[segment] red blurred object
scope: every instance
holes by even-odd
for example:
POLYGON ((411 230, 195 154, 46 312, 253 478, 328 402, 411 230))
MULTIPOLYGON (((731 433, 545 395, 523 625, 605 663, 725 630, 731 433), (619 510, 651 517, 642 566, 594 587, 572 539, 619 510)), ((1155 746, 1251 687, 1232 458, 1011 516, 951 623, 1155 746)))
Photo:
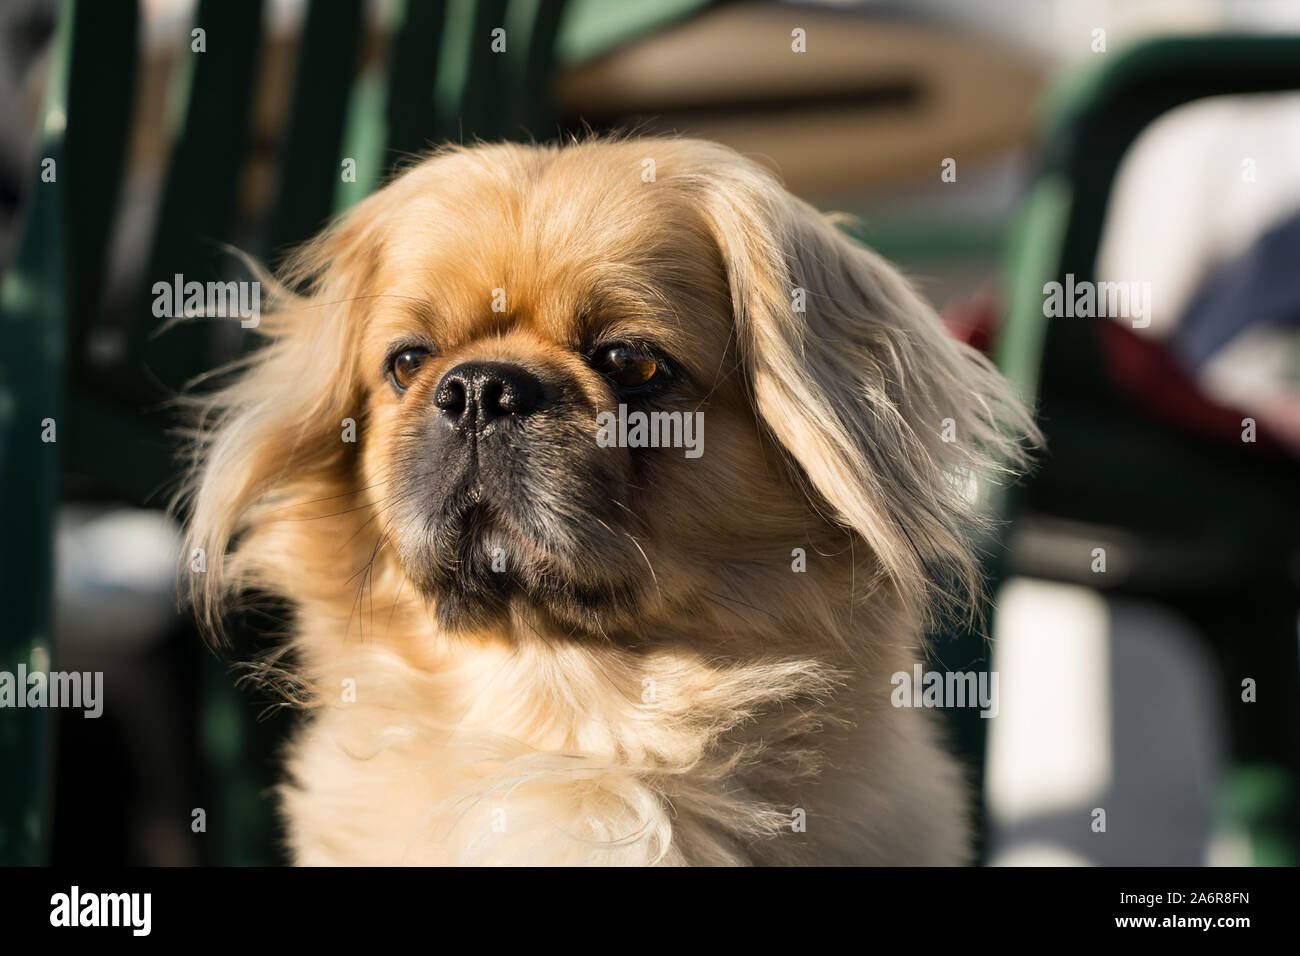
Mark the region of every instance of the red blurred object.
POLYGON ((999 298, 992 287, 984 286, 969 299, 961 302, 950 302, 942 311, 941 316, 952 336, 957 339, 987 355, 1001 322, 1002 308, 999 298))
MULTIPOLYGON (((1221 444, 1242 445, 1242 419, 1256 418, 1256 447, 1285 457, 1300 458, 1300 449, 1273 432, 1257 415, 1212 401, 1198 387, 1194 379, 1161 344, 1145 339, 1117 321, 1100 321, 1100 344, 1109 377, 1122 394, 1149 419, 1221 444)), ((948 303, 940 313, 951 336, 988 355, 1002 320, 1003 307, 994 288, 986 286, 964 301, 948 303)))
MULTIPOLYGON (((1204 395, 1189 372, 1159 343, 1141 337, 1120 323, 1108 320, 1101 322, 1100 341, 1110 376, 1126 397, 1151 419, 1214 441, 1241 447, 1244 418, 1258 418, 1250 412, 1217 403, 1204 395)), ((1300 451, 1274 433, 1264 422, 1256 420, 1256 444, 1264 449, 1290 457, 1300 457, 1300 451)))

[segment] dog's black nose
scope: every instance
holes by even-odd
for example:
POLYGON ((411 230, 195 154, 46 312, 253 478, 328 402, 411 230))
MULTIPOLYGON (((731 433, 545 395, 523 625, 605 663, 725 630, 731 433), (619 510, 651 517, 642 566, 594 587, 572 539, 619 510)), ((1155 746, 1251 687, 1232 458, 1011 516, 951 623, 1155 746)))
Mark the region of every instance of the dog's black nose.
POLYGON ((437 386, 433 400, 445 417, 457 426, 471 431, 480 432, 496 419, 506 415, 525 416, 537 408, 542 398, 542 385, 537 376, 517 365, 495 362, 467 362, 456 366, 447 372, 437 386))

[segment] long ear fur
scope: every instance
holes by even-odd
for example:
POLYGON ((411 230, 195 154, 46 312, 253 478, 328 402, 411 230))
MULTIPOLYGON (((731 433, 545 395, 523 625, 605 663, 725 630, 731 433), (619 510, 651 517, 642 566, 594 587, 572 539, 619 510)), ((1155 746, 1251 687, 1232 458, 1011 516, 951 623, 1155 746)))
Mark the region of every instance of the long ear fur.
POLYGON ((222 637, 221 613, 225 597, 250 585, 248 565, 231 552, 238 536, 255 527, 261 510, 293 499, 294 489, 310 489, 318 495, 328 476, 343 473, 343 459, 357 447, 342 440, 344 419, 358 415, 353 314, 365 287, 369 266, 364 223, 376 221, 373 215, 351 214, 301 248, 283 269, 284 284, 262 273, 263 298, 270 306, 256 329, 262 345, 223 372, 234 376, 224 387, 189 400, 194 420, 191 477, 176 506, 190 508, 186 556, 201 548, 207 565, 202 574, 183 568, 196 617, 207 634, 222 637))
POLYGON ((722 254, 745 365, 759 413, 834 518, 870 544, 882 571, 900 590, 900 596, 925 617, 941 608, 972 607, 980 586, 979 562, 973 542, 981 524, 975 481, 1026 466, 1028 445, 1041 440, 1036 426, 1007 383, 983 355, 949 337, 940 319, 890 265, 840 234, 828 218, 786 192, 771 176, 747 161, 720 149, 704 169, 691 175, 722 254), (955 424, 955 440, 945 441, 945 419, 955 424), (796 311, 798 290, 802 290, 804 311, 796 311))

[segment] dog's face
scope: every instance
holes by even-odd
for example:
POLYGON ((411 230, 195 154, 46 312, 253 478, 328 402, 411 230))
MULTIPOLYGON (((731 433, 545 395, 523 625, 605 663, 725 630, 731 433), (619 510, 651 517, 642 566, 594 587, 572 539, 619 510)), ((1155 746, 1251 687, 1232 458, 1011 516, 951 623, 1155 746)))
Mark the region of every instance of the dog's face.
POLYGON ((964 529, 970 511, 952 480, 1015 451, 1016 430, 1030 428, 985 361, 946 338, 938 321, 885 265, 849 242, 755 167, 721 147, 688 141, 634 140, 554 148, 499 146, 449 152, 426 161, 360 205, 299 257, 297 278, 312 278, 314 290, 265 322, 274 342, 222 399, 224 422, 213 434, 196 508, 196 538, 224 543, 249 509, 277 485, 354 494, 377 538, 367 557, 394 562, 402 583, 425 600, 446 631, 478 631, 515 615, 553 622, 569 633, 612 634, 656 618, 679 618, 720 597, 765 605, 787 601, 794 550, 843 556, 826 580, 889 581, 920 603, 936 571, 970 571, 964 529), (339 438, 347 419, 357 422, 355 443, 339 438), (958 443, 944 441, 945 418, 957 423, 958 443))
POLYGON ((655 581, 701 580, 719 546, 766 538, 804 512, 807 500, 786 480, 777 455, 763 449, 760 423, 744 394, 728 291, 718 248, 684 192, 642 181, 636 150, 619 148, 593 154, 506 152, 504 167, 468 152, 417 171, 393 187, 403 200, 384 214, 386 236, 374 248, 366 324, 358 345, 366 411, 359 472, 406 576, 432 603, 445 627, 485 626, 516 603, 550 615, 567 626, 614 626, 660 599, 655 581), (664 437, 669 447, 629 447, 637 437, 619 442, 618 425, 642 419, 645 442, 664 437))

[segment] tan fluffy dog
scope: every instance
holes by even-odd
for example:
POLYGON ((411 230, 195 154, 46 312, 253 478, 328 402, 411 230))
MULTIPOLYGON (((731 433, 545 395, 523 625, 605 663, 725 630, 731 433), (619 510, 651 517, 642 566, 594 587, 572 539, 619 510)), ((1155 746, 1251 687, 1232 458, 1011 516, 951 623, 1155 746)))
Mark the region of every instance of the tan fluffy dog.
POLYGON ((200 619, 215 628, 224 598, 253 589, 290 598, 295 609, 292 642, 273 661, 311 715, 291 748, 282 799, 294 858, 302 864, 483 863, 537 864, 960 863, 967 857, 966 790, 929 711, 891 707, 891 674, 911 671, 933 609, 977 589, 975 480, 1020 461, 1032 424, 986 359, 954 341, 903 279, 752 163, 720 146, 692 140, 636 139, 555 147, 499 145, 439 151, 360 204, 298 254, 260 331, 268 341, 204 408, 192 502, 191 545, 210 556, 192 591, 200 619), (672 448, 607 426, 643 414, 672 448))

